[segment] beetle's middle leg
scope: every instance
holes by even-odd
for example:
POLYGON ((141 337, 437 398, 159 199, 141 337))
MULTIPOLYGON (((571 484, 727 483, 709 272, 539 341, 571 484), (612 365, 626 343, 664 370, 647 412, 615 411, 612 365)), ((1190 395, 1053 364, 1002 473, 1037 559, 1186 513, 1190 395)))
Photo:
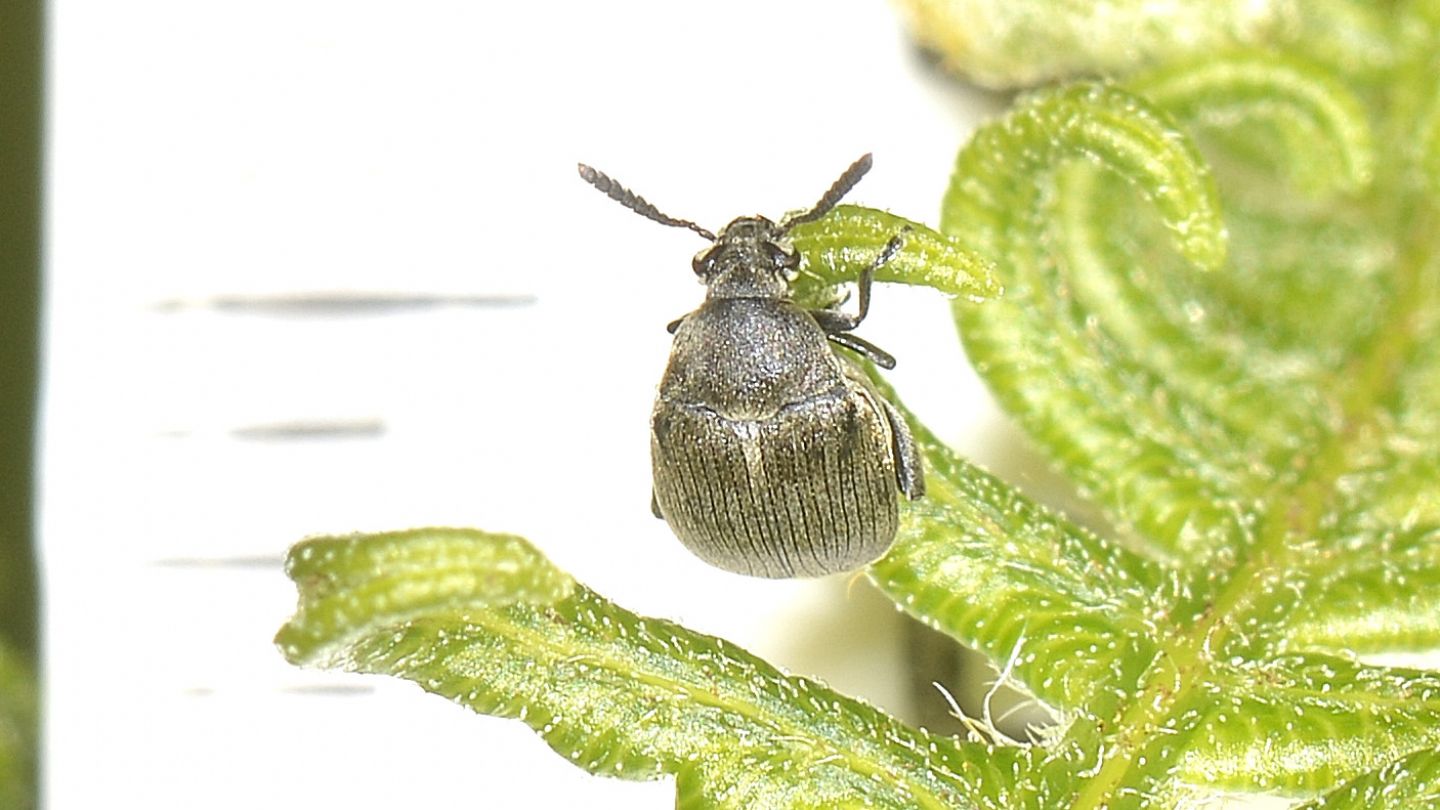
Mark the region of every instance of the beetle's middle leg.
POLYGON ((888 370, 894 368, 896 364, 895 358, 887 352, 871 343, 855 335, 845 332, 827 333, 828 340, 853 351, 879 366, 888 370))

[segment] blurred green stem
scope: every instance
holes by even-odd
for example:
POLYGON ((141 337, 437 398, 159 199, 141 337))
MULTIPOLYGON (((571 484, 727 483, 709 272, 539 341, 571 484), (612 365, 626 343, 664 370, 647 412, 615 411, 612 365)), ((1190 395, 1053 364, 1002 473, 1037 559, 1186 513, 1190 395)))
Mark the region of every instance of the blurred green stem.
POLYGON ((0 640, 33 657, 37 646, 35 569, 32 545, 33 465, 40 252, 41 7, 38 0, 10 0, 0 5, 0 115, 0 257, 0 640))
POLYGON ((34 432, 36 408, 41 236, 42 8, 39 0, 8 0, 0 4, 0 809, 36 807, 36 742, 38 738, 37 588, 33 540, 34 432))

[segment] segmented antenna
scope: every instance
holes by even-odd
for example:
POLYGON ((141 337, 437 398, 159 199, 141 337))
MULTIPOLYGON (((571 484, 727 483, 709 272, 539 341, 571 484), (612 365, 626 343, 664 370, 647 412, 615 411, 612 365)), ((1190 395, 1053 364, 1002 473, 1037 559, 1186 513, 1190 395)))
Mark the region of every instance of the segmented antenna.
POLYGON ((624 187, 605 174, 581 162, 577 167, 581 178, 627 208, 649 219, 665 225, 688 228, 710 241, 716 240, 715 234, 691 221, 671 217, 661 212, 652 204, 633 192, 624 187))
POLYGON ((781 230, 785 231, 796 225, 813 221, 827 214, 859 180, 868 172, 872 165, 872 153, 866 153, 852 164, 832 185, 812 208, 805 212, 787 217, 780 223, 781 230))

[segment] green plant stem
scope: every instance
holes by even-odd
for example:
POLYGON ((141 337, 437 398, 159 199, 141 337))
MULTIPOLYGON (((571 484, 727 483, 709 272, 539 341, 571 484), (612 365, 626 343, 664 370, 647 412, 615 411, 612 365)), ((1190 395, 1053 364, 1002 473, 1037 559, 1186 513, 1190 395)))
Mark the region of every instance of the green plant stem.
POLYGON ((39 293, 40 233, 41 8, 35 0, 9 0, 0 7, 0 92, 0 197, 0 317, 0 612, 0 639, 31 656, 36 651, 36 591, 31 536, 33 496, 32 475, 39 293))

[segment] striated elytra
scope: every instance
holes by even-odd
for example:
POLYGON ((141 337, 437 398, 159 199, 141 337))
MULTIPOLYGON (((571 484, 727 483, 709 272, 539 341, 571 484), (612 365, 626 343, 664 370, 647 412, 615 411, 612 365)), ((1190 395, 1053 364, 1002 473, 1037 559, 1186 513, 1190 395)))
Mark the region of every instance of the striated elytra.
POLYGON ((670 217, 599 171, 581 163, 580 177, 628 208, 661 224, 688 228, 714 243, 694 257, 693 269, 708 291, 701 307, 668 325, 675 339, 652 415, 653 512, 666 521, 685 547, 709 563, 731 572, 764 577, 818 576, 855 569, 881 556, 893 542, 898 526, 898 493, 915 500, 925 492, 920 457, 902 416, 878 393, 855 362, 834 351, 831 342, 889 369, 895 364, 890 355, 850 332, 866 317, 874 272, 893 257, 903 243, 897 234, 858 279, 858 313, 851 315, 837 309, 803 309, 789 299, 788 285, 801 259, 786 235, 793 226, 825 216, 872 166, 868 153, 849 167, 813 207, 775 223, 762 216, 736 218, 715 235, 691 221, 670 217))

